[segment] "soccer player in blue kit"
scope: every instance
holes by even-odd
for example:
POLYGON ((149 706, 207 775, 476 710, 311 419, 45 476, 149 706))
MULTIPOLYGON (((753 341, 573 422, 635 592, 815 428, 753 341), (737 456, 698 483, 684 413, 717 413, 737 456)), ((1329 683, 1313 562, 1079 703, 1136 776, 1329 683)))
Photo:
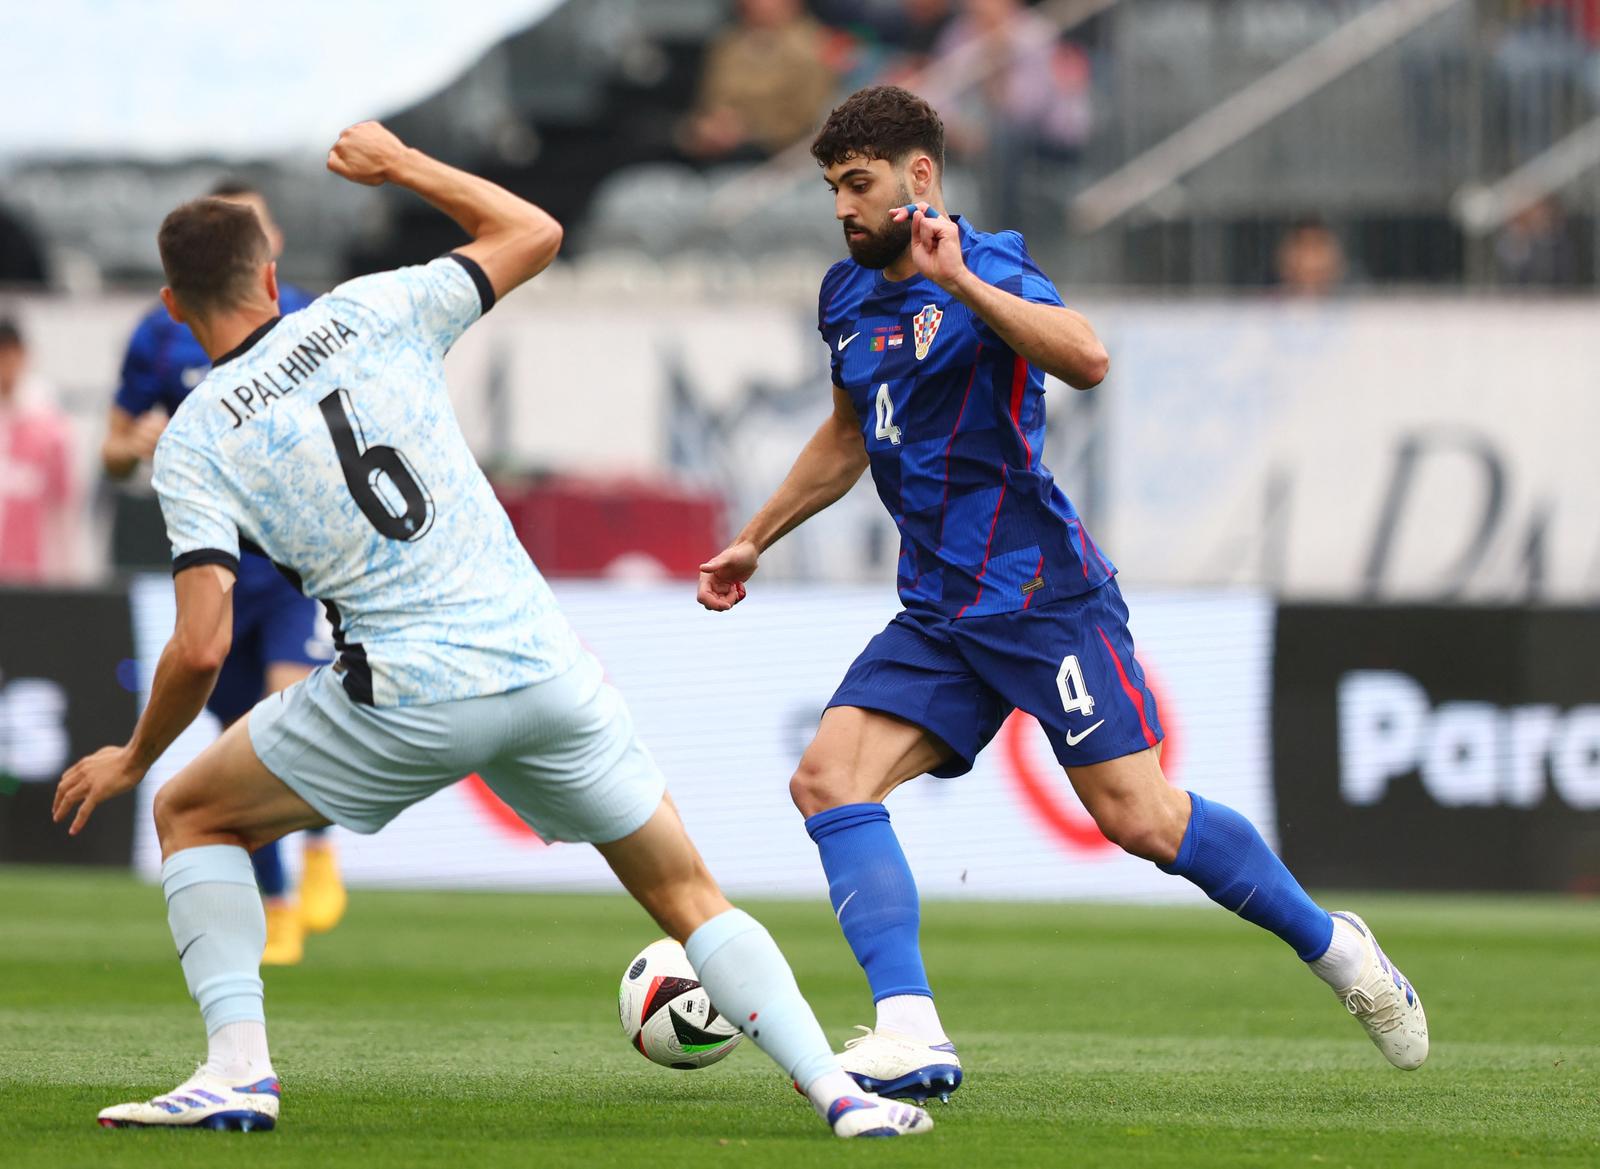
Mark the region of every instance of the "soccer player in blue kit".
MULTIPOLYGON (((234 592, 234 645, 206 707, 226 727, 247 713, 264 695, 285 689, 331 658, 333 650, 320 626, 316 602, 300 593, 265 557, 245 552, 234 592)), ((102 450, 102 464, 110 477, 125 480, 141 462, 149 461, 167 421, 210 369, 210 360, 187 326, 174 321, 159 304, 140 321, 128 344, 102 450)), ((263 964, 292 965, 302 960, 305 932, 327 932, 339 922, 348 900, 325 829, 306 831, 299 902, 291 895, 278 841, 263 844, 251 857, 265 907, 268 931, 263 964)), ((282 252, 282 236, 261 193, 246 183, 226 179, 212 188, 211 195, 252 209, 260 220, 274 258, 282 252)), ((287 315, 312 303, 313 296, 305 291, 283 283, 280 287, 280 308, 287 315)))
POLYGON ((762 550, 844 495, 867 468, 903 539, 897 580, 903 609, 853 663, 831 701, 791 783, 791 794, 820 853, 837 919, 875 995, 876 1026, 848 1044, 843 1063, 867 1091, 916 1099, 949 1095, 963 1078, 959 1057, 938 1016, 920 952, 918 891, 882 800, 898 786, 922 774, 961 776, 1015 707, 1038 717, 1078 797, 1111 842, 1200 887, 1213 901, 1283 939, 1331 987, 1392 1065, 1415 1069, 1426 1057, 1429 1039, 1420 998, 1355 914, 1327 911, 1312 901, 1246 818, 1226 806, 1168 785, 1160 768, 1161 723, 1134 650, 1115 573, 1043 463, 1046 373, 1079 390, 1095 387, 1108 373, 1108 356, 1085 318, 1067 307, 1015 232, 986 233, 946 211, 940 184, 944 158, 942 122, 925 100, 887 85, 859 91, 833 111, 811 147, 833 194, 850 256, 827 271, 819 295, 819 330, 832 358, 833 408, 778 489, 729 547, 701 567, 699 602, 721 612, 742 601, 762 550))

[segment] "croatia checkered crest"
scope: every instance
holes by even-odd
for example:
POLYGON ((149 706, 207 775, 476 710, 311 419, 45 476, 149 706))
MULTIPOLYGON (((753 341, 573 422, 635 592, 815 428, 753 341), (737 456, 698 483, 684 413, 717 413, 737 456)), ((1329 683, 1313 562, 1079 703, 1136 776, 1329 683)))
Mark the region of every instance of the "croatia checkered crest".
POLYGON ((912 320, 916 359, 919 361, 925 358, 935 338, 944 314, 936 305, 926 305, 912 320))

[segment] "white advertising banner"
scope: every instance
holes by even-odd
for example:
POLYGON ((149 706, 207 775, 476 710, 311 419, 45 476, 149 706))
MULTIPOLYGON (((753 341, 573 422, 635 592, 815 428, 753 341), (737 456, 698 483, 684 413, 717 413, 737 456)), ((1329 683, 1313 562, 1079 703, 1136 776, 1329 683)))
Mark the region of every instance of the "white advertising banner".
MULTIPOLYGON (((825 897, 826 887, 815 851, 787 794, 788 781, 830 695, 855 655, 897 610, 889 588, 762 586, 758 580, 748 601, 729 614, 710 614, 695 605, 692 584, 634 587, 566 582, 555 588, 575 627, 628 699, 639 733, 663 769, 693 837, 724 886, 737 893, 825 897)), ((1035 721, 1015 715, 968 775, 951 781, 922 777, 892 795, 887 804, 924 894, 937 897, 1020 898, 1192 899, 1194 888, 1120 852, 1101 838, 1074 796, 1035 721)), ((1268 762, 1269 683, 1273 612, 1269 599, 1255 594, 1135 594, 1129 598, 1139 656, 1155 689, 1169 739, 1164 754, 1171 780, 1237 807, 1274 843, 1276 835, 1268 762)), ((374 837, 338 832, 342 864, 351 885, 548 889, 612 889, 615 882, 592 848, 541 843, 475 780, 469 779, 412 808, 374 837)), ((154 791, 217 733, 208 715, 170 750, 140 790, 136 866, 153 877, 160 863, 148 812, 154 791)), ((136 636, 146 684, 172 624, 172 589, 166 577, 148 577, 135 584, 136 636)), ((293 868, 297 852, 291 840, 285 856, 293 868)))
MULTIPOLYGON (((1164 588, 1251 587, 1294 598, 1590 601, 1600 597, 1600 479, 1593 474, 1593 436, 1600 432, 1600 397, 1592 392, 1600 351, 1595 301, 1345 299, 1312 303, 1262 300, 1158 302, 1074 298, 1105 338, 1113 359, 1108 381, 1082 398, 1052 383, 1047 462, 1082 506, 1100 543, 1131 580, 1164 588)), ((580 286, 560 279, 519 290, 457 344, 448 363, 452 397, 473 450, 490 465, 613 477, 664 475, 721 491, 735 523, 762 503, 831 406, 825 346, 815 332, 815 304, 804 298, 680 296, 580 286)), ((78 422, 84 476, 93 468, 123 340, 147 299, 122 297, 19 300, 39 373, 59 385, 78 422)), ((768 575, 856 583, 892 574, 899 544, 892 524, 866 483, 772 549, 768 575)))
POLYGON ((1593 393, 1600 346, 1595 301, 1479 301, 1373 299, 1318 303, 1112 305, 1097 317, 1114 360, 1103 403, 1108 412, 1107 490, 1097 535, 1119 567, 1141 581, 1173 586, 1246 584, 1298 598, 1575 601, 1600 598, 1600 477, 1595 476, 1594 437, 1600 430, 1600 397, 1593 393))

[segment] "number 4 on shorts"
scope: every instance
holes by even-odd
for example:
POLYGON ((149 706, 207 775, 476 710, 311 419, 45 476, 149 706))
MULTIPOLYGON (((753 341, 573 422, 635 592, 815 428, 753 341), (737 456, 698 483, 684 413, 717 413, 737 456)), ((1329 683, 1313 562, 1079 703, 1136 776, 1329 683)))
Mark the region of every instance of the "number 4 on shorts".
POLYGON ((1095 699, 1088 693, 1079 660, 1076 655, 1068 655, 1061 663, 1056 680, 1064 711, 1091 717, 1095 708, 1095 699))

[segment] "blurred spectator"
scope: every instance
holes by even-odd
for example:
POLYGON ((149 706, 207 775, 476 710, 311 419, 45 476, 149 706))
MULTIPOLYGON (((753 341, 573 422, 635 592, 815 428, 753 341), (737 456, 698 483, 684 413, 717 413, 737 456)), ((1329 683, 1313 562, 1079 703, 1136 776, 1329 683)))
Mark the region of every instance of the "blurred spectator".
POLYGON ((1290 295, 1307 298, 1320 298, 1336 292, 1344 281, 1347 269, 1343 250, 1337 238, 1322 219, 1313 216, 1304 218, 1294 223, 1280 240, 1274 256, 1277 286, 1290 295))
POLYGON ((749 160, 768 157, 811 133, 832 96, 836 73, 828 61, 827 32, 804 12, 801 0, 739 0, 739 23, 716 37, 708 51, 696 106, 680 130, 680 143, 687 156, 706 162, 749 160))
POLYGON ((1519 165, 1548 147, 1577 124, 1569 124, 1577 96, 1591 111, 1600 101, 1600 0, 1504 0, 1505 25, 1491 53, 1492 68, 1502 90, 1511 165, 1519 165))
POLYGON ((74 494, 71 473, 71 432, 67 416, 51 402, 47 388, 28 372, 26 346, 15 323, 0 319, 0 580, 18 583, 62 582, 73 577, 75 533, 74 494))
POLYGON ((944 30, 936 44, 936 59, 924 89, 944 119, 953 154, 980 165, 985 186, 985 212, 991 219, 991 231, 1019 224, 1024 173, 1030 162, 1075 162, 1088 140, 1091 126, 1090 70, 1087 56, 1080 47, 1060 40, 1056 27, 1017 0, 964 0, 961 12, 944 30))
POLYGON ((879 48, 878 63, 889 75, 922 68, 933 53, 941 35, 953 16, 953 0, 814 0, 811 7, 821 20, 833 26, 846 29, 879 48))
POLYGON ((1524 208, 1510 220, 1494 242, 1494 258, 1497 277, 1500 283, 1511 285, 1568 285, 1576 281, 1577 271, 1574 254, 1567 237, 1565 216, 1555 198, 1545 197, 1524 208))

